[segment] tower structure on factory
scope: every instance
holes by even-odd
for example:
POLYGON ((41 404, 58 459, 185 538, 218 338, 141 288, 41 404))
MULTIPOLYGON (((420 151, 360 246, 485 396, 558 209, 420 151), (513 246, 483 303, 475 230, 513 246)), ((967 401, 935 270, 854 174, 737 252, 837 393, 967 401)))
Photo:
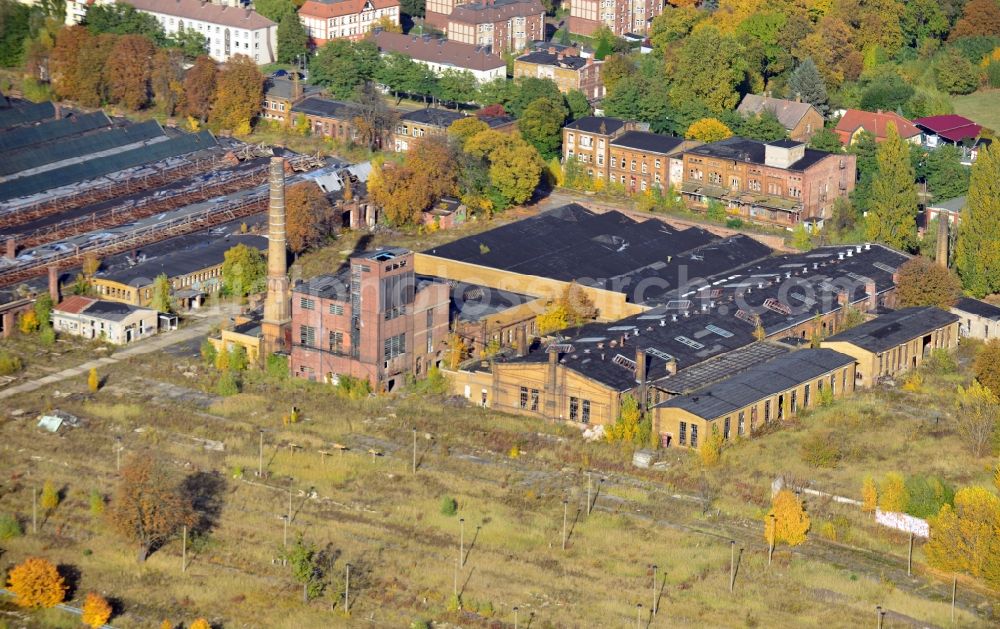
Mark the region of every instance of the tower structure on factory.
POLYGON ((290 350, 288 339, 291 319, 290 292, 287 268, 285 198, 285 160, 281 157, 271 157, 269 169, 268 254, 267 289, 261 326, 263 340, 262 355, 267 356, 277 351, 286 351, 290 350))

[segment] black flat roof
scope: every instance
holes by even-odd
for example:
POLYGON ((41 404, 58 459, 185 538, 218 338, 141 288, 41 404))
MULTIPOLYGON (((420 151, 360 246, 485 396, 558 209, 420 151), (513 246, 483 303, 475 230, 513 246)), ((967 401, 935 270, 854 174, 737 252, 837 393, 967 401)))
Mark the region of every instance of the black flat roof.
POLYGON ((28 101, 7 100, 7 106, 0 107, 0 129, 8 129, 19 125, 28 124, 55 117, 55 108, 52 102, 32 103, 28 101))
POLYGON ((1000 320, 1000 307, 991 304, 980 300, 965 297, 961 297, 953 307, 953 309, 976 315, 982 317, 994 320, 1000 320))
POLYGON ((802 349, 778 356, 762 364, 752 367, 741 373, 689 394, 670 399, 657 406, 665 408, 679 408, 705 419, 712 420, 746 407, 760 400, 793 388, 832 371, 848 366, 854 362, 853 357, 828 349, 802 349))
POLYGON ((84 315, 97 317, 108 320, 120 320, 132 313, 139 310, 148 310, 124 303, 104 300, 96 300, 83 311, 84 315))
POLYGON ((872 352, 882 352, 949 324, 959 320, 958 315, 933 307, 912 307, 898 310, 880 316, 872 320, 827 338, 828 342, 847 342, 872 352))
POLYGON ((430 125, 446 128, 456 121, 465 118, 465 114, 455 111, 440 109, 426 108, 409 112, 400 116, 400 121, 404 121, 430 125))
POLYGON ((477 321, 508 309, 532 301, 534 297, 522 294, 467 282, 448 280, 435 278, 449 284, 452 317, 465 321, 477 321))
POLYGON ((685 142, 685 139, 641 131, 628 131, 610 142, 612 146, 620 146, 646 152, 668 155, 674 151, 685 142))
MULTIPOLYGON (((766 143, 737 136, 707 144, 688 150, 687 153, 709 157, 737 161, 744 161, 761 165, 765 164, 766 143)), ((801 171, 806 169, 832 154, 827 152, 806 148, 803 158, 790 165, 787 169, 801 171)), ((790 141, 788 147, 780 141, 770 144, 787 148, 797 145, 802 143, 790 141)))
POLYGON ((677 255, 718 239, 713 234, 698 228, 677 230, 655 219, 640 222, 616 211, 597 213, 577 204, 569 204, 537 215, 458 240, 424 252, 429 255, 507 271, 565 281, 577 280, 591 286, 605 286, 610 279, 628 274, 658 262, 665 263, 669 255, 677 255))
POLYGON ((33 147, 45 142, 49 142, 111 125, 111 121, 103 111, 70 115, 66 118, 50 120, 28 126, 19 127, 0 132, 0 150, 5 151, 17 150, 26 147, 33 147))
POLYGON ((97 273, 98 278, 133 286, 144 286, 150 284, 159 274, 165 274, 169 277, 182 276, 223 263, 225 252, 239 244, 243 244, 263 251, 267 249, 267 238, 261 236, 236 234, 198 242, 187 247, 166 253, 132 266, 105 273, 97 273))
POLYGON ((322 117, 344 119, 356 115, 358 111, 357 105, 348 102, 338 101, 320 97, 313 96, 306 98, 292 106, 291 111, 295 113, 300 113, 322 117))
POLYGON ((540 65, 547 65, 558 66, 578 70, 586 65, 588 60, 582 57, 573 55, 561 55, 552 53, 545 50, 540 51, 534 51, 517 58, 518 61, 540 65))

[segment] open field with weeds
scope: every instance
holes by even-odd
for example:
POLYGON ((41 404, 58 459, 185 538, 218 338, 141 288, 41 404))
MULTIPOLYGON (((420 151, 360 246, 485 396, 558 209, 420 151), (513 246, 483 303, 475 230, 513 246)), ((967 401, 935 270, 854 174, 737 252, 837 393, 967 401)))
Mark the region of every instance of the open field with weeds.
MULTIPOLYGON (((917 546, 915 576, 906 577, 905 538, 880 530, 858 511, 817 499, 806 502, 814 525, 808 543, 791 551, 779 546, 769 567, 761 520, 774 475, 812 480, 820 490, 857 497, 865 471, 935 471, 957 485, 985 481, 987 461, 972 462, 953 433, 945 386, 964 381, 961 373, 927 375, 920 391, 882 391, 826 407, 763 436, 726 447, 720 465, 705 471, 691 452, 663 452, 666 468, 633 470, 629 451, 606 443, 583 443, 575 428, 465 406, 460 402, 411 394, 351 401, 339 398, 326 386, 247 373, 242 394, 224 398, 215 395, 215 371, 164 353, 109 366, 104 389, 90 394, 84 378, 63 383, 59 397, 47 390, 6 400, 0 418, 0 460, 4 460, 0 513, 19 516, 25 535, 1 541, 3 570, 33 554, 73 568, 71 604, 78 605, 88 591, 97 591, 118 602, 114 627, 156 627, 165 618, 184 625, 203 615, 217 628, 351 626, 405 627, 420 619, 438 626, 513 627, 515 606, 522 626, 543 627, 625 627, 689 626, 857 627, 872 621, 875 604, 888 608, 887 626, 984 627, 994 625, 995 595, 961 577, 956 622, 951 623, 950 575, 929 575, 917 546), (92 493, 107 499, 114 494, 119 444, 122 456, 157 454, 185 478, 203 508, 203 520, 188 541, 188 570, 181 572, 181 539, 171 540, 139 565, 134 547, 116 536, 92 493), (288 544, 300 535, 323 552, 324 592, 307 604, 282 557, 288 512, 288 544), (804 440, 831 431, 843 438, 843 454, 834 467, 814 468, 802 458, 804 440), (37 533, 32 533, 31 491, 51 479, 65 496, 53 513, 39 513, 37 533), (82 417, 84 426, 49 435, 35 427, 36 414, 54 407, 82 417), (740 550, 735 592, 729 592, 731 539, 740 550), (298 423, 284 423, 293 403, 301 410, 298 423), (441 508, 447 497, 459 505, 453 516, 441 508), (350 597, 344 605, 347 564, 351 566, 350 597), (655 617, 652 563, 657 565, 655 617), (587 513, 589 472, 593 509, 587 513), (412 471, 415 427, 417 472, 412 471)), ((39 616, 35 626, 63 626, 39 616)))
POLYGON ((952 100, 956 113, 966 117, 983 126, 996 131, 1000 130, 1000 90, 980 90, 971 94, 953 97, 952 100))

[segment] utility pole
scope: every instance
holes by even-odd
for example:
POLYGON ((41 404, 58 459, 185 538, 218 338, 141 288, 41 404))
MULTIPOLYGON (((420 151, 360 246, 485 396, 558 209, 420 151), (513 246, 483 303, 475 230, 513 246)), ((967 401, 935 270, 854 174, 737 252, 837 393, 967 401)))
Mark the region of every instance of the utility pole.
POLYGON ((564 510, 563 523, 562 546, 562 550, 566 551, 567 535, 567 524, 568 504, 568 500, 563 500, 564 510))
POLYGON ((653 574, 652 589, 652 602, 651 609, 654 616, 657 614, 658 601, 657 600, 657 565, 653 563, 652 570, 653 574))
POLYGON ((349 598, 350 576, 350 565, 348 562, 346 565, 345 589, 344 598, 344 608, 346 614, 349 610, 349 598))
POLYGON ((259 453, 258 474, 258 478, 263 478, 263 447, 264 431, 262 428, 259 432, 259 453))
POLYGON ((642 604, 637 602, 636 608, 637 612, 636 621, 636 629, 641 629, 642 604))
POLYGON ((731 594, 734 590, 735 576, 735 541, 732 539, 730 543, 731 547, 731 555, 730 578, 730 589, 731 594))
POLYGON ((953 576, 953 582, 951 604, 951 620, 953 624, 955 620, 955 611, 957 588, 957 576, 953 576))
POLYGON ((914 534, 910 531, 909 538, 908 559, 907 568, 907 572, 908 576, 912 576, 912 558, 913 554, 914 534))
POLYGON ((453 591, 453 595, 457 600, 458 594, 458 589, 457 585, 458 581, 459 561, 456 559, 454 573, 453 591))
POLYGON ((37 488, 33 486, 32 491, 32 530, 33 534, 37 534, 37 488))
POLYGON ((769 544, 768 551, 768 565, 770 566, 772 561, 772 557, 775 544, 776 530, 776 516, 773 514, 770 515, 771 527, 771 534, 768 540, 769 544))
POLYGON ((412 441, 413 445, 412 460, 412 473, 416 475, 417 459, 417 431, 415 427, 412 430, 412 441))
POLYGON ((882 629, 883 625, 883 618, 885 614, 881 605, 876 606, 877 622, 877 629, 882 629))
POLYGON ((292 519, 292 486, 289 486, 288 495, 288 508, 287 517, 289 521, 292 519))
POLYGON ((116 471, 120 472, 121 464, 122 437, 116 435, 116 471))
POLYGON ((592 506, 591 491, 592 493, 592 476, 590 472, 587 472, 587 515, 589 516, 591 512, 592 506))
POLYGON ((186 557, 187 535, 187 527, 186 525, 182 527, 183 534, 182 535, 182 573, 186 572, 186 557))
POLYGON ((461 567, 464 567, 465 562, 464 543, 464 518, 460 518, 460 549, 459 558, 461 567))
POLYGON ((519 608, 516 606, 513 607, 514 619, 514 629, 518 629, 518 614, 519 608))

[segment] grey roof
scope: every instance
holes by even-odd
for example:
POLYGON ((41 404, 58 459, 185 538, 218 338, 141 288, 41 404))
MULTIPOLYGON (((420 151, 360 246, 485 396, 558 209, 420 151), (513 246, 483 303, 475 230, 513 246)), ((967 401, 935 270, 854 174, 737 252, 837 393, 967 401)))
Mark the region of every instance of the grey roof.
POLYGON ((655 387, 672 394, 684 394, 732 376, 790 351, 788 347, 772 343, 758 342, 718 357, 712 358, 655 382, 655 387))
POLYGON ((962 196, 928 204, 927 207, 931 209, 943 210, 956 213, 961 212, 965 207, 967 203, 967 199, 965 195, 962 196))
POLYGON ((686 140, 681 138, 642 131, 628 131, 610 142, 612 146, 618 146, 651 153, 669 155, 675 152, 686 140))
POLYGON ((761 400, 808 382, 832 371, 848 366, 854 362, 853 357, 828 349, 802 349, 779 356, 736 375, 689 394, 670 399, 657 406, 664 408, 680 408, 706 420, 712 420, 746 407, 761 400))
POLYGON ((321 117, 346 120, 358 115, 359 110, 357 105, 353 103, 333 100, 317 96, 310 96, 293 105, 291 109, 292 113, 301 113, 321 117))
POLYGON ((95 300, 92 304, 85 308, 82 313, 91 317, 114 321, 120 321, 136 311, 151 311, 151 309, 139 307, 119 302, 100 300, 95 300))
POLYGON ((486 2, 476 2, 455 6, 448 19, 474 24, 505 22, 514 17, 520 17, 540 15, 544 15, 545 9, 539 0, 490 0, 486 2))
POLYGON ((0 107, 0 129, 5 129, 49 119, 55 117, 55 108, 52 102, 34 103, 26 101, 16 101, 10 100, 7 107, 0 107))
POLYGON ((133 286, 146 286, 162 273, 170 277, 178 277, 223 263, 225 252, 240 243, 263 251, 267 249, 267 238, 255 235, 234 235, 212 240, 193 243, 189 246, 169 252, 133 266, 105 273, 98 273, 98 278, 133 286))
POLYGON ((582 131, 592 133, 598 133, 613 134, 624 126, 625 122, 619 118, 590 116, 584 116, 564 126, 564 128, 582 131))
POLYGON ((10 151, 60 139, 111 125, 111 121, 103 111, 88 113, 83 113, 56 120, 45 121, 37 124, 10 129, 0 133, 0 151, 10 151))
POLYGON ((773 98, 761 95, 747 94, 737 108, 737 112, 745 116, 758 114, 764 111, 771 111, 786 130, 792 130, 813 106, 808 103, 785 99, 773 98))
POLYGON ((888 313, 850 329, 827 338, 827 342, 847 342, 872 352, 882 352, 949 324, 960 320, 957 315, 935 307, 928 307, 905 308, 888 313))
POLYGON ((545 50, 541 50, 528 53, 517 58, 517 61, 539 65, 556 66, 576 70, 586 66, 589 60, 580 56, 570 55, 563 55, 556 53, 552 53, 545 50))
MULTIPOLYGON (((697 147, 686 152, 691 154, 736 161, 743 161, 761 165, 765 165, 765 143, 758 141, 736 136, 727 139, 697 147)), ((832 154, 827 152, 806 148, 804 157, 789 166, 786 170, 803 171, 807 169, 832 154)), ((800 144, 798 141, 793 144, 800 144)), ((772 143, 779 146, 783 145, 772 143)))
POLYGON ((460 112, 450 110, 433 108, 425 108, 409 112, 400 116, 400 121, 416 123, 446 128, 456 121, 464 118, 467 116, 460 112))
MULTIPOLYGON (((275 77, 269 77, 265 80, 264 87, 264 96, 267 98, 274 98, 286 100, 294 100, 295 87, 296 81, 287 78, 275 77)), ((300 96, 307 96, 321 93, 322 89, 317 86, 309 84, 301 80, 297 82, 300 90, 300 96)))
POLYGON ((334 274, 324 274, 296 283, 293 288, 293 292, 339 301, 347 301, 349 296, 350 275, 349 269, 345 268, 334 274))
POLYGON ((488 47, 478 46, 450 40, 436 39, 428 35, 422 36, 406 35, 384 31, 376 31, 373 38, 380 51, 401 53, 415 60, 451 66, 460 70, 481 71, 490 71, 506 66, 505 61, 497 54, 493 54, 488 47))
POLYGON ((952 308, 962 312, 972 314, 1000 322, 1000 307, 980 300, 964 297, 959 299, 952 308))
POLYGON ((467 282, 448 280, 450 287, 450 297, 452 317, 465 321, 477 321, 508 309, 532 301, 533 297, 522 294, 467 282))
POLYGON ((158 13, 188 19, 198 20, 214 24, 252 30, 275 27, 275 23, 252 9, 222 4, 217 4, 200 0, 128 0, 127 2, 140 11, 158 13))

